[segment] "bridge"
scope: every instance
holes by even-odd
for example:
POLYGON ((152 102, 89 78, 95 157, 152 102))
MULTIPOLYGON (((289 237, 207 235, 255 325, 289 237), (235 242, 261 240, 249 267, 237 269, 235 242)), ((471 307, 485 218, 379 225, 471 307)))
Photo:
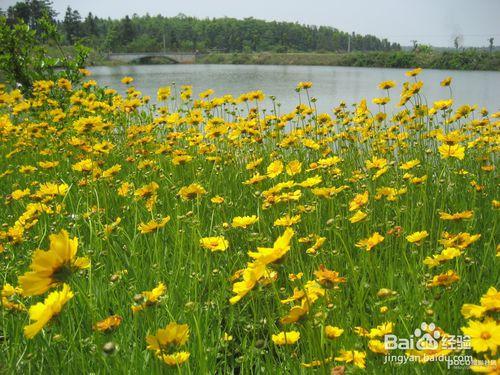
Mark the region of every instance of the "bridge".
POLYGON ((160 57, 165 58, 175 63, 188 64, 196 62, 196 57, 200 54, 196 52, 139 52, 135 53, 108 53, 108 59, 114 61, 128 62, 139 61, 137 62, 155 57, 160 57))

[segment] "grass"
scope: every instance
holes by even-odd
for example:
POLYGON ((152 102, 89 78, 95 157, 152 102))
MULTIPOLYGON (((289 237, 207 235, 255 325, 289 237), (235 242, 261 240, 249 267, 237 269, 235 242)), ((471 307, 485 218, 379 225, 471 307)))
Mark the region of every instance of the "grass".
MULTIPOLYGON (((456 109, 431 110, 423 106, 418 92, 405 92, 409 99, 403 107, 379 106, 380 113, 370 113, 359 103, 355 109, 337 108, 334 115, 315 115, 307 87, 297 91, 303 106, 291 114, 274 113, 265 119, 261 114, 262 93, 251 93, 234 102, 230 99, 192 101, 187 87, 180 93, 174 85, 170 98, 153 106, 135 95, 132 87, 127 98, 91 84, 68 91, 45 82, 33 99, 16 98, 15 93, 3 93, 0 108, 0 193, 2 197, 0 244, 0 283, 18 286, 18 278, 28 270, 35 248, 49 249, 49 235, 64 229, 79 240, 78 255, 90 258, 91 268, 75 271, 67 281, 75 295, 33 340, 22 336, 29 319, 28 312, 0 309, 0 373, 244 373, 330 373, 332 367, 346 365, 346 373, 449 373, 443 360, 426 364, 384 365, 384 355, 369 351, 369 339, 356 334, 355 327, 373 328, 385 322, 393 322, 396 336, 407 339, 422 322, 433 322, 449 334, 459 335, 468 322, 461 313, 463 303, 477 303, 490 286, 498 286, 499 274, 496 248, 498 212, 494 207, 498 192, 495 167, 497 152, 492 137, 498 132, 498 116, 462 109, 458 118, 456 109), (246 252, 270 246, 286 229, 272 225, 285 214, 301 214, 288 254, 270 267, 278 277, 267 285, 258 284, 240 301, 232 306, 232 275, 252 261, 246 252), (279 302, 313 279, 321 264, 340 273, 347 281, 325 291, 300 321, 283 326, 279 319, 289 313, 291 305, 279 302), (191 353, 190 359, 178 367, 169 367, 146 348, 145 337, 171 322, 189 324, 189 339, 182 349, 191 353), (311 188, 292 187, 302 192, 301 199, 264 206, 264 192, 278 183, 293 179, 297 183, 317 175, 323 179, 317 187, 348 186, 328 199, 314 195, 311 188), (8 235, 40 186, 48 181, 68 185, 67 193, 45 200, 54 213, 38 213, 25 224, 19 242, 8 235), (461 250, 461 255, 432 269, 422 263, 426 257, 442 252, 440 241, 443 232, 481 234, 480 240, 461 250), (275 160, 302 162, 302 172, 290 177, 284 172, 254 185, 243 185, 256 171, 265 176, 267 167, 275 160), (337 359, 312 371, 300 364, 339 356, 342 348, 366 353, 366 369, 337 359), (135 314, 131 310, 136 295, 151 290, 163 281, 167 289, 160 301, 135 314), (355 195, 368 191, 369 199, 361 209, 369 215, 363 222, 351 224, 349 206, 355 195), (443 157, 437 149, 442 145, 442 134, 449 134, 455 144, 467 146, 464 158, 443 157), (156 205, 149 212, 143 199, 134 199, 133 192, 152 181, 158 184, 156 205), (213 252, 200 247, 200 237, 223 236, 230 242, 227 251, 213 252), (91 329, 95 323, 115 313, 123 318, 121 325, 107 334, 91 329), (461 279, 447 286, 427 287, 433 276, 453 269, 461 279), (208 193, 196 199, 182 200, 178 193, 181 187, 198 182, 208 193), (292 330, 300 332, 300 340, 294 345, 276 346, 271 335, 292 330), (172 220, 156 231, 141 235, 138 224, 169 215, 172 220), (386 238, 369 252, 354 245, 377 231, 386 238), (377 178, 365 163, 376 156, 387 160, 387 171, 377 178), (234 216, 256 215, 260 220, 246 229, 230 227, 234 216), (454 213, 473 210, 472 219, 448 221, 439 219, 439 212, 454 213), (306 251, 311 245, 297 240, 310 234, 326 238, 315 253, 306 251), (393 200, 376 199, 379 188, 408 189, 393 200), (314 169, 314 163, 336 154, 343 161, 323 169, 314 169), (89 131, 78 131, 77 120, 101 115, 89 131), (338 339, 328 339, 323 331, 326 325, 338 326, 345 331, 338 339), (405 236, 425 229, 430 235, 419 244, 409 243, 405 236), (74 170, 76 162, 92 159, 91 171, 85 173, 74 170), (94 146, 106 140, 115 145, 108 153, 98 152, 94 146), (174 165, 175 156, 184 153, 194 158, 184 165, 174 165), (407 172, 399 168, 403 163, 417 158, 421 164, 407 172), (101 172, 118 163, 122 170, 108 179, 101 172), (29 188, 31 193, 20 199, 12 199, 12 191, 29 188), (134 185, 124 197, 116 192, 124 181, 134 185), (58 166, 45 170, 37 164, 41 161, 58 161, 58 166), (408 172, 428 180, 417 184, 403 176, 408 172), (122 220, 108 236, 105 228, 119 216, 122 220), (376 295, 384 287, 395 292, 385 299, 376 295), (32 173, 19 173, 21 165, 37 167, 32 173), (66 117, 54 122, 55 108, 60 108, 66 117), (247 163, 262 158, 255 170, 246 170, 247 163), (113 123, 109 130, 98 131, 101 122, 113 123), (301 280, 292 281, 288 274, 303 272, 301 280), (225 198, 221 205, 210 201, 216 194, 225 198), (41 104, 23 110, 22 103, 41 104), (226 332, 233 340, 223 340, 226 332), (385 111, 395 113, 383 118, 385 111)), ((39 296, 14 295, 7 300, 32 306, 60 287, 56 287, 39 296)), ((485 354, 468 351, 464 353, 482 359, 485 354)))

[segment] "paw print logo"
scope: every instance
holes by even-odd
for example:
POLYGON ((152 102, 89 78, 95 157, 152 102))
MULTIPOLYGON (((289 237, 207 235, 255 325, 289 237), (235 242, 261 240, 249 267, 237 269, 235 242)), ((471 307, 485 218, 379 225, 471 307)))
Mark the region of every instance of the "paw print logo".
POLYGON ((426 322, 423 322, 419 328, 415 329, 414 334, 415 338, 419 338, 418 339, 415 346, 418 350, 429 350, 437 349, 439 345, 438 340, 441 336, 434 323, 427 324, 426 322))

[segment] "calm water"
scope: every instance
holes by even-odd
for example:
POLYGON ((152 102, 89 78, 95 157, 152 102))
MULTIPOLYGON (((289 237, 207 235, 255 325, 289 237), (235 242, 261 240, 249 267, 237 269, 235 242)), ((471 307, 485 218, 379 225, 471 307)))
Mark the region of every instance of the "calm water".
MULTIPOLYGON (((119 80, 124 76, 132 76, 135 80, 134 85, 145 95, 150 95, 155 99, 157 88, 174 82, 178 85, 186 84, 192 85, 195 94, 210 88, 214 89, 217 96, 230 93, 236 96, 247 91, 262 90, 268 95, 275 95, 282 104, 282 111, 290 111, 298 102, 297 93, 293 90, 299 81, 311 81, 314 85, 310 94, 318 99, 317 105, 320 112, 328 112, 342 100, 349 104, 355 103, 364 98, 370 100, 378 96, 384 96, 384 91, 377 89, 377 84, 384 80, 395 80, 399 85, 391 91, 394 101, 398 100, 402 82, 407 78, 404 74, 406 69, 338 67, 296 66, 228 65, 131 65, 133 66, 101 67, 92 67, 93 78, 103 85, 108 85, 115 88, 124 86, 119 80)), ((453 77, 452 89, 456 104, 476 104, 487 107, 492 112, 500 110, 500 72, 479 72, 435 70, 424 70, 420 77, 424 82, 423 92, 429 102, 449 98, 448 88, 440 87, 439 82, 447 76, 453 77)), ((266 98, 267 105, 271 102, 266 98)))

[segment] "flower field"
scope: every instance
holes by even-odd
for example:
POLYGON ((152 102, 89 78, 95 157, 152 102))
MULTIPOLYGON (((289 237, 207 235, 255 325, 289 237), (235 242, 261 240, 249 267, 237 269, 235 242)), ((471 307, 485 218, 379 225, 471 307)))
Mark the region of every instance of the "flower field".
POLYGON ((311 373, 330 374, 371 373, 446 374, 454 364, 457 370, 499 374, 500 313, 498 226, 499 197, 497 168, 500 113, 452 101, 453 85, 451 77, 441 81, 443 100, 429 104, 422 95, 419 68, 402 75, 401 82, 380 82, 380 97, 353 105, 342 103, 327 113, 316 113, 313 83, 301 81, 297 87, 297 108, 282 114, 277 99, 257 90, 237 97, 206 91, 195 97, 190 86, 161 87, 153 100, 136 90, 132 77, 123 77, 123 88, 100 87, 90 76, 80 87, 67 80, 37 81, 30 96, 0 87, 0 373, 187 373, 196 374, 311 373), (388 348, 387 339, 417 337, 424 333, 436 342, 388 348), (412 360, 407 363, 387 363, 389 355, 412 360), (459 336, 467 345, 449 345, 459 336), (465 362, 449 362, 447 358, 466 358, 465 362))

